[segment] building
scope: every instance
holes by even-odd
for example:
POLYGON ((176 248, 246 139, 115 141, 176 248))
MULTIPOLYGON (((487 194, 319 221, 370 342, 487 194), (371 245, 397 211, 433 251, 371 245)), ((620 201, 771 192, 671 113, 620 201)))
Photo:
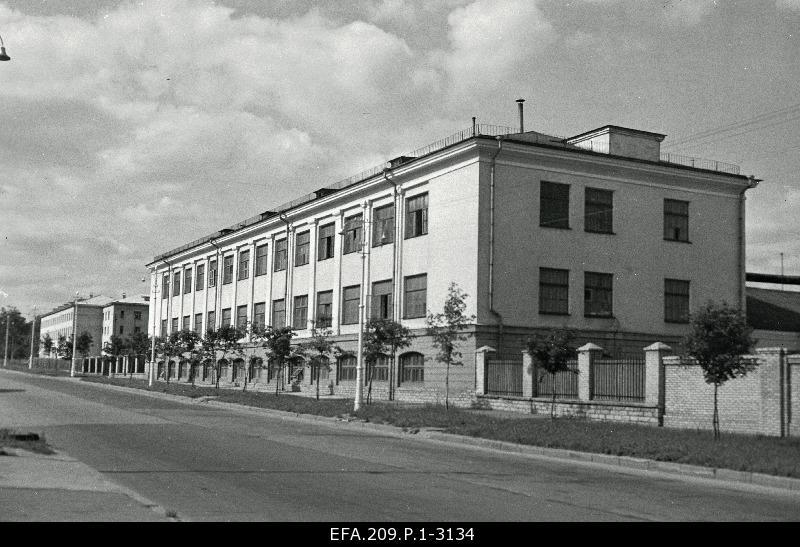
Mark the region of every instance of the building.
POLYGON ((75 317, 77 308, 77 331, 79 335, 86 331, 93 337, 89 355, 99 355, 102 348, 103 316, 103 307, 110 302, 110 298, 100 295, 90 295, 88 299, 78 299, 77 306, 75 302, 66 303, 41 316, 41 324, 40 339, 44 339, 48 334, 53 343, 50 353, 45 351, 44 346, 40 342, 39 357, 55 357, 59 338, 71 339, 75 330, 75 317))
MULTIPOLYGON (((745 304, 744 195, 757 181, 739 174, 738 166, 659 152, 664 135, 610 125, 566 139, 494 126, 475 125, 470 129, 155 257, 150 264, 156 335, 189 328, 202 332, 209 326, 250 323, 294 326, 302 339, 313 325, 330 326, 341 348, 355 351, 362 294, 367 315, 393 318, 421 335, 392 363, 398 399, 441 401, 444 395, 444 368, 432 358, 434 352, 424 331, 426 313, 441 310, 451 281, 469 294, 466 313, 477 316, 471 337, 461 348, 465 364, 451 371, 449 392, 464 401, 476 386, 474 352, 483 345, 518 356, 526 338, 537 330, 568 327, 615 353, 638 350, 656 340, 676 345, 687 330, 689 310, 709 299, 745 304), (362 276, 361 242, 365 250, 362 276)), ((354 390, 355 357, 339 358, 329 380, 337 394, 354 390)), ((385 385, 386 371, 377 374, 385 385)))
POLYGON ((121 299, 112 301, 103 308, 102 313, 103 320, 102 325, 102 348, 110 341, 112 334, 124 339, 136 333, 148 333, 147 327, 149 316, 149 295, 136 295, 128 297, 124 292, 121 299))

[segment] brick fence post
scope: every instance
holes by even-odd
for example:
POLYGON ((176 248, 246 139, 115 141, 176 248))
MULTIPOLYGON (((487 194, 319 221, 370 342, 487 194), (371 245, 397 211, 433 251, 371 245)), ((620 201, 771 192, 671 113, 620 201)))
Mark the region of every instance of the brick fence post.
POLYGON ((786 435, 784 408, 784 384, 785 350, 779 347, 772 348, 761 348, 755 350, 759 362, 757 370, 759 375, 761 403, 760 429, 762 434, 782 437, 786 435))
POLYGON ((485 395, 487 390, 487 381, 486 368, 487 354, 492 353, 496 353, 496 349, 489 346, 482 346, 476 350, 475 355, 476 370, 475 383, 475 387, 476 395, 485 395))
POLYGON ((645 354, 645 404, 658 407, 658 425, 663 427, 663 418, 665 410, 665 380, 663 358, 665 354, 672 351, 670 347, 661 342, 656 342, 644 348, 645 354))
POLYGON ((591 400, 592 394, 591 385, 592 387, 592 364, 597 355, 603 351, 603 348, 593 343, 588 343, 577 349, 578 355, 578 396, 579 400, 591 400))
POLYGON ((526 350, 522 350, 522 357, 523 368, 522 375, 522 397, 534 397, 536 394, 534 390, 535 366, 531 354, 526 350))

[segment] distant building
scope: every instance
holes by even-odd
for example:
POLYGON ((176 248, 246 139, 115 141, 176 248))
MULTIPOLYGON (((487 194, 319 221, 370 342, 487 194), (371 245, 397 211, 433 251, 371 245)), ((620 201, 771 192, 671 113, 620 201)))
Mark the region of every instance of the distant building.
MULTIPOLYGON (((41 316, 41 323, 40 340, 49 335, 53 342, 52 350, 48 353, 44 350, 43 344, 39 344, 39 357, 55 357, 59 338, 62 336, 66 339, 70 339, 75 331, 75 318, 76 306, 75 302, 68 302, 41 316)), ((89 355, 99 355, 102 347, 103 318, 103 307, 113 299, 101 295, 95 296, 91 294, 88 299, 78 299, 77 306, 77 331, 79 335, 86 331, 93 337, 89 355)))
POLYGON ((147 329, 149 314, 149 295, 139 295, 127 296, 123 293, 122 298, 109 303, 102 309, 102 338, 101 348, 110 341, 112 334, 125 339, 135 333, 147 333, 147 329))
POLYGON ((800 292, 763 288, 747 287, 747 322, 754 329, 753 336, 756 340, 756 347, 782 347, 790 351, 800 350, 800 292))

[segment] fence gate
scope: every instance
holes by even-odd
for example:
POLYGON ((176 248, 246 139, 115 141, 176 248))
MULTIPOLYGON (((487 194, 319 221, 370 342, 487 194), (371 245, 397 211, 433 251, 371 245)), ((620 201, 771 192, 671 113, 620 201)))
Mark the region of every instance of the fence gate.
POLYGON ((487 359, 486 365, 487 387, 487 393, 494 395, 523 396, 523 365, 521 351, 519 354, 505 356, 496 354, 487 359))

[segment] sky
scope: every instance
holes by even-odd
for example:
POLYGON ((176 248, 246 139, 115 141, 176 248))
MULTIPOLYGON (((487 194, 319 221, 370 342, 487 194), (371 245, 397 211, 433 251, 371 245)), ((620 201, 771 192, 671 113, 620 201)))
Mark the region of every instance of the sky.
POLYGON ((27 317, 87 294, 149 293, 147 265, 154 256, 471 126, 472 115, 481 123, 517 126, 517 98, 525 98, 525 128, 567 137, 610 124, 667 134, 661 150, 733 163, 764 182, 747 194, 747 271, 780 273, 782 252, 786 275, 800 275, 800 92, 800 0, 316 0, 172 0, 135 2, 111 0, 0 0, 0 35, 12 60, 0 66, 0 306, 15 306, 27 317))

